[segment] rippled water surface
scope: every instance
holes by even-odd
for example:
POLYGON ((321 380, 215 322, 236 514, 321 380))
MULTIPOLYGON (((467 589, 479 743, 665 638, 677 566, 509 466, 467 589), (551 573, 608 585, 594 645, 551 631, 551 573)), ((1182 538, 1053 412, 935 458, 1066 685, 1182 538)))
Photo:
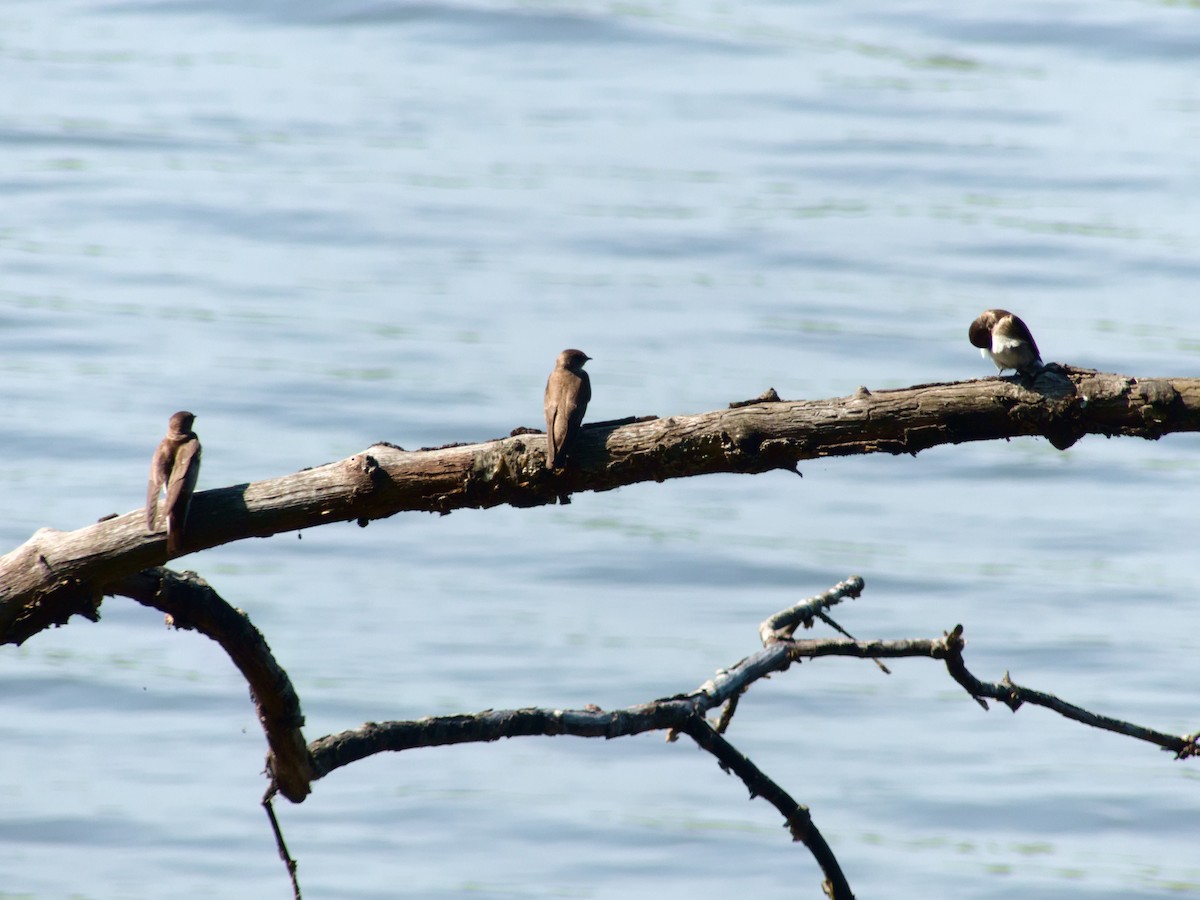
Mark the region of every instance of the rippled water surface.
MULTIPOLYGON (((541 422, 541 389, 557 350, 578 345, 594 357, 592 419, 704 412, 773 387, 789 399, 991 375, 964 333, 980 309, 1007 306, 1029 322, 1047 359, 1146 377, 1200 373, 1200 11, 1186 3, 847 4, 719 3, 20 2, 0 8, 0 536, 7 551, 42 526, 69 530, 139 506, 150 453, 175 408, 197 411, 206 489, 281 475, 391 441, 409 447, 486 439, 541 422)), ((1182 735, 1200 728, 1196 523, 1200 441, 1188 434, 1154 442, 1090 437, 1063 454, 1038 439, 938 448, 916 456, 812 461, 796 476, 712 477, 577 496, 569 507, 398 516, 363 529, 346 524, 219 548, 184 560, 261 628, 301 693, 310 739, 365 722, 521 706, 623 706, 690 689, 754 650, 759 620, 856 572, 868 590, 836 615, 858 637, 934 637, 962 622, 976 675, 1012 678, 1106 714, 1182 735)), ((982 711, 932 661, 897 661, 889 678, 869 664, 825 659, 757 685, 742 702, 730 739, 811 810, 861 897, 1110 898, 1200 895, 1200 777, 1194 764, 1035 709, 982 711)), ((279 808, 307 897, 819 897, 817 868, 768 808, 691 746, 652 735, 614 742, 524 739, 375 758, 330 775, 304 804, 279 808)), ((99 625, 78 620, 0 654, 0 895, 39 897, 290 896, 259 802, 264 744, 243 684, 219 650, 124 599, 108 599, 99 625)))

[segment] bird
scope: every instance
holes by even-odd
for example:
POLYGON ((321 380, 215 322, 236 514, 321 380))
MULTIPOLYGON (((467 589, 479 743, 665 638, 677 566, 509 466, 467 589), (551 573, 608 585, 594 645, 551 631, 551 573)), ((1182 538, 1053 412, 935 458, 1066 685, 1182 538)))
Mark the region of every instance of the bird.
POLYGON ((992 309, 984 311, 971 325, 968 334, 971 345, 981 349, 981 355, 992 360, 1000 372, 1010 368, 1023 375, 1033 374, 1044 367, 1035 340, 1025 323, 1015 314, 1003 309, 992 309))
POLYGON ((190 411, 178 411, 171 416, 167 433, 156 449, 151 464, 145 510, 147 527, 150 532, 155 532, 156 516, 160 492, 166 487, 165 515, 168 553, 174 555, 182 544, 192 497, 198 478, 201 456, 201 447, 198 437, 192 430, 195 417, 190 411))
POLYGON ((547 427, 548 463, 550 468, 559 468, 567 456, 578 433, 591 396, 590 378, 582 366, 592 358, 579 349, 565 349, 557 357, 555 366, 547 381, 544 397, 544 409, 547 427))

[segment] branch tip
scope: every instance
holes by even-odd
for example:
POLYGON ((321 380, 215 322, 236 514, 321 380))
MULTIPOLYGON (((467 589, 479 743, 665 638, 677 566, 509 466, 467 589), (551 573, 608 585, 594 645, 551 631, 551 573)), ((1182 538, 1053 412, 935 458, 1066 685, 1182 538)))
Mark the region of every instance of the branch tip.
POLYGON ((1176 759, 1185 759, 1193 757, 1200 756, 1200 732, 1181 737, 1182 745, 1176 752, 1176 759))

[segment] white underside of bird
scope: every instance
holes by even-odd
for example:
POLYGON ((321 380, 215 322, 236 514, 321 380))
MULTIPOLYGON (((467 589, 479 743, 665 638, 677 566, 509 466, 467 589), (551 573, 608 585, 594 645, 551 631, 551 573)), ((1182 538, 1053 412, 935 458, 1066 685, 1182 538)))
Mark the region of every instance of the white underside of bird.
POLYGON ((1017 369, 1026 361, 1028 353, 1027 343, 1022 340, 997 335, 993 332, 991 349, 981 348, 981 356, 989 359, 1002 371, 1006 369, 1017 369))

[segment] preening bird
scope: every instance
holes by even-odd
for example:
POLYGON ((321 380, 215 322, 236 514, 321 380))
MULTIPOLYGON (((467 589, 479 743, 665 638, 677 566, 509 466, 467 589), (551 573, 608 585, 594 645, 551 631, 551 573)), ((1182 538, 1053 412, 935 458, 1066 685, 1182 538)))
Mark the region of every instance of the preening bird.
POLYGON ((999 370, 1012 369, 1021 374, 1032 374, 1044 367, 1035 340, 1025 323, 1016 315, 1004 309, 990 309, 982 313, 969 327, 969 340, 972 345, 981 349, 981 355, 992 360, 999 370))

